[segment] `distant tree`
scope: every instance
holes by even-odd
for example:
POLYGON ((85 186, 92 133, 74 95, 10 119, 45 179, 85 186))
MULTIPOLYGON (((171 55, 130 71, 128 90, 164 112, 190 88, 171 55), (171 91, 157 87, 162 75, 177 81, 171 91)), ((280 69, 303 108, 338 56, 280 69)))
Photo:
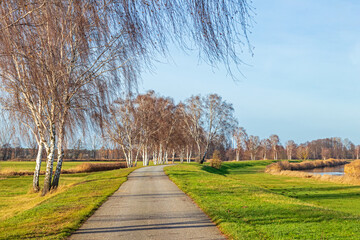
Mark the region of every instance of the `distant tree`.
POLYGON ((331 150, 328 148, 322 148, 321 153, 321 155, 324 161, 325 160, 329 158, 330 158, 331 154, 331 150))
POLYGON ((203 98, 204 116, 204 120, 205 142, 205 147, 203 155, 200 163, 204 162, 210 144, 217 136, 222 135, 228 135, 232 133, 236 125, 236 120, 234 117, 234 110, 232 104, 226 103, 228 102, 222 100, 220 96, 216 94, 210 94, 203 98))
POLYGON ((298 147, 297 150, 297 156, 299 159, 306 160, 309 158, 309 148, 308 146, 304 146, 302 145, 298 147))
POLYGON ((356 145, 354 149, 354 154, 357 160, 358 158, 359 160, 360 152, 360 145, 356 145))
POLYGON ((294 141, 292 140, 290 140, 286 142, 286 149, 287 157, 290 161, 292 159, 293 153, 296 148, 296 145, 294 141))
POLYGON ((260 143, 261 147, 262 147, 263 155, 263 159, 266 160, 267 158, 267 153, 269 149, 270 151, 271 147, 271 143, 269 139, 262 139, 260 143))
POLYGON ((240 152, 244 151, 246 147, 246 143, 248 140, 248 136, 245 129, 242 127, 238 127, 234 129, 233 136, 234 140, 236 144, 236 150, 235 148, 236 154, 236 161, 239 161, 240 159, 240 152))
POLYGON ((274 158, 274 160, 277 160, 278 158, 278 146, 280 143, 279 137, 276 135, 274 134, 269 137, 269 138, 273 152, 274 158))
POLYGON ((260 140, 258 136, 250 135, 247 142, 247 148, 249 151, 251 156, 251 160, 256 160, 256 155, 259 149, 260 144, 260 140))
POLYGON ((187 131, 192 138, 195 143, 196 143, 198 155, 198 159, 200 160, 201 154, 201 149, 204 142, 204 138, 203 119, 204 113, 203 104, 201 96, 197 95, 199 96, 193 96, 186 100, 184 104, 180 104, 180 109, 182 110, 184 122, 187 128, 187 131))

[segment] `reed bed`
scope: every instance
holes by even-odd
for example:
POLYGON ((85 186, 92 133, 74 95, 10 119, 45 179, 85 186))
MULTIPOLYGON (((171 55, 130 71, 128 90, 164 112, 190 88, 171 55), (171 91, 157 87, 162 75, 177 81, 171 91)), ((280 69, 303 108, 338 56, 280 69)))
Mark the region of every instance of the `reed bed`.
POLYGON ((62 171, 62 173, 85 173, 94 172, 111 170, 123 168, 126 168, 126 163, 124 162, 120 162, 116 163, 84 163, 77 166, 73 169, 65 170, 62 171))
MULTIPOLYGON (((61 171, 62 173, 67 174, 82 173, 86 173, 102 171, 113 170, 122 168, 126 168, 126 163, 124 162, 119 162, 115 163, 84 163, 79 165, 72 169, 64 170, 61 171)), ((30 176, 34 174, 34 172, 32 171, 12 171, 7 170, 0 172, 0 176, 30 176)), ((45 171, 41 171, 39 175, 45 175, 45 171)))
POLYGON ((275 175, 280 175, 293 177, 297 177, 313 179, 321 181, 325 181, 329 182, 345 184, 358 185, 360 185, 360 179, 359 177, 355 177, 351 175, 338 176, 330 175, 323 175, 313 174, 299 171, 283 170, 285 171, 277 172, 270 172, 270 174, 275 175))
POLYGON ((360 178, 360 160, 356 160, 354 161, 349 164, 345 165, 344 170, 344 172, 348 175, 353 177, 360 178))
POLYGON ((353 161, 352 163, 348 164, 348 161, 344 160, 334 159, 330 159, 328 160, 324 160, 306 161, 298 163, 289 163, 288 161, 284 161, 278 162, 271 164, 266 167, 265 172, 269 173, 273 175, 279 175, 305 178, 309 178, 321 181, 326 181, 336 183, 349 184, 356 185, 360 185, 360 160, 353 161), (347 174, 343 176, 325 175, 314 174, 298 171, 292 171, 295 170, 308 170, 316 168, 331 167, 339 166, 346 164, 343 171, 347 174))
MULTIPOLYGON (((326 160, 323 160, 305 161, 298 163, 291 163, 287 161, 281 161, 274 163, 271 164, 266 167, 265 172, 269 173, 285 171, 298 170, 308 170, 318 168, 329 167, 333 167, 346 164, 348 163, 348 161, 339 159, 330 159, 326 160)), ((360 167, 360 162, 359 165, 360 167)))

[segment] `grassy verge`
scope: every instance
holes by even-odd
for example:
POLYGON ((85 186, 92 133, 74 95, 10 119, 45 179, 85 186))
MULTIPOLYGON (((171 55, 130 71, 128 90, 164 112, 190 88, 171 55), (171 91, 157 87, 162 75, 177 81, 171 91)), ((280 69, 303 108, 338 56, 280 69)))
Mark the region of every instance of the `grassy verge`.
POLYGON ((116 191, 123 182, 127 180, 127 175, 136 168, 122 169, 102 172, 74 174, 63 174, 60 180, 60 186, 58 190, 43 197, 36 193, 31 193, 30 189, 32 181, 32 176, 0 177, 0 239, 24 239, 33 238, 40 239, 44 238, 49 239, 62 239, 68 236, 80 226, 82 222, 86 219, 112 194, 116 191))
POLYGON ((235 163, 224 163, 220 170, 196 164, 184 164, 165 168, 166 174, 208 214, 224 233, 232 239, 359 239, 360 225, 360 186, 353 186, 286 176, 270 175, 263 172, 265 168, 271 161, 251 161, 235 163))

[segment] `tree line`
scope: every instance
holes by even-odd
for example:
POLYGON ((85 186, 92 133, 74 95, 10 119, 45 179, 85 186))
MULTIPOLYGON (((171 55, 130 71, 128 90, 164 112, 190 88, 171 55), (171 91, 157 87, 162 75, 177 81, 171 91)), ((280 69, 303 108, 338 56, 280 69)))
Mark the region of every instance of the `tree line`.
MULTIPOLYGON (((80 136, 76 139, 67 139, 63 152, 63 158, 69 160, 102 160, 125 159, 128 167, 136 166, 139 160, 146 166, 151 161, 155 164, 167 163, 176 159, 181 162, 188 162, 193 161, 204 162, 206 158, 210 158, 214 150, 218 150, 222 160, 229 160, 290 159, 326 159, 330 158, 343 159, 358 159, 360 155, 360 145, 356 145, 349 140, 336 137, 316 140, 299 144, 291 140, 282 145, 279 136, 275 134, 263 139, 257 136, 247 134, 245 128, 239 126, 238 122, 234 115, 232 104, 226 102, 218 94, 199 95, 193 96, 176 104, 172 98, 160 96, 152 90, 144 94, 130 95, 116 99, 110 106, 110 111, 103 117, 102 132, 86 132, 88 137, 80 136)), ((38 152, 37 144, 30 132, 26 133, 23 128, 17 131, 7 118, 2 118, 0 133, 0 160, 19 159, 35 159, 38 152), (22 147, 21 142, 29 147, 22 147), (17 133, 21 133, 21 141, 17 133)))
POLYGON ((253 160, 268 159, 272 159, 276 160, 281 159, 286 159, 290 160, 295 159, 300 159, 304 160, 309 159, 327 159, 331 158, 340 159, 359 159, 360 155, 360 145, 356 145, 347 138, 343 139, 336 137, 314 140, 299 144, 297 144, 292 140, 288 140, 284 145, 280 143, 278 135, 274 134, 267 138, 261 139, 257 136, 251 135, 247 135, 245 128, 239 127, 234 133, 234 147, 227 151, 227 159, 245 160, 249 159, 253 160))

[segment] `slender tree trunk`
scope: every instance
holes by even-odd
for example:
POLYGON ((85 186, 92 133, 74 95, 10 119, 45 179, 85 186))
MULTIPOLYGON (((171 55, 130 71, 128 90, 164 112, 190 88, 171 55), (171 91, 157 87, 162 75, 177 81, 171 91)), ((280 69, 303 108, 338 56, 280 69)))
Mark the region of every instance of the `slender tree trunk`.
POLYGON ((197 143, 198 151, 198 155, 199 159, 195 161, 199 161, 200 163, 201 157, 202 154, 201 153, 201 148, 199 143, 197 143))
POLYGON ((192 150, 191 148, 190 150, 188 162, 189 164, 191 162, 192 150))
POLYGON ((46 169, 44 183, 44 187, 42 193, 42 195, 46 195, 50 190, 51 188, 51 184, 53 168, 54 155, 55 149, 56 135, 55 131, 55 127, 53 124, 52 129, 52 130, 50 138, 50 144, 48 152, 46 169))
POLYGON ((175 156, 175 150, 173 148, 172 153, 172 164, 174 164, 175 156))
POLYGON ((240 154, 240 150, 238 148, 236 151, 236 161, 239 161, 240 160, 240 156, 239 158, 240 154))
POLYGON ((145 166, 148 166, 149 165, 149 161, 148 150, 146 146, 145 151, 145 166))
POLYGON ((43 144, 41 141, 39 144, 38 151, 36 159, 36 165, 34 173, 33 182, 33 189, 36 193, 37 192, 40 190, 39 183, 39 179, 41 164, 42 158, 43 144))
POLYGON ((154 151, 153 152, 153 161, 154 165, 157 165, 157 154, 156 150, 154 151))
POLYGON ((186 161, 189 162, 189 148, 190 147, 186 146, 186 161))
POLYGON ((57 160, 57 164, 55 172, 53 179, 51 188, 55 189, 56 188, 58 187, 63 161, 64 152, 63 147, 63 141, 64 137, 63 134, 64 132, 63 125, 59 133, 58 140, 57 150, 58 150, 57 160))
POLYGON ((58 147, 58 156, 56 169, 54 175, 52 184, 51 188, 56 189, 58 187, 61 171, 63 161, 64 151, 62 147, 62 145, 59 149, 58 147))
POLYGON ((142 150, 142 154, 143 166, 147 166, 144 164, 146 164, 145 155, 145 145, 142 150))

